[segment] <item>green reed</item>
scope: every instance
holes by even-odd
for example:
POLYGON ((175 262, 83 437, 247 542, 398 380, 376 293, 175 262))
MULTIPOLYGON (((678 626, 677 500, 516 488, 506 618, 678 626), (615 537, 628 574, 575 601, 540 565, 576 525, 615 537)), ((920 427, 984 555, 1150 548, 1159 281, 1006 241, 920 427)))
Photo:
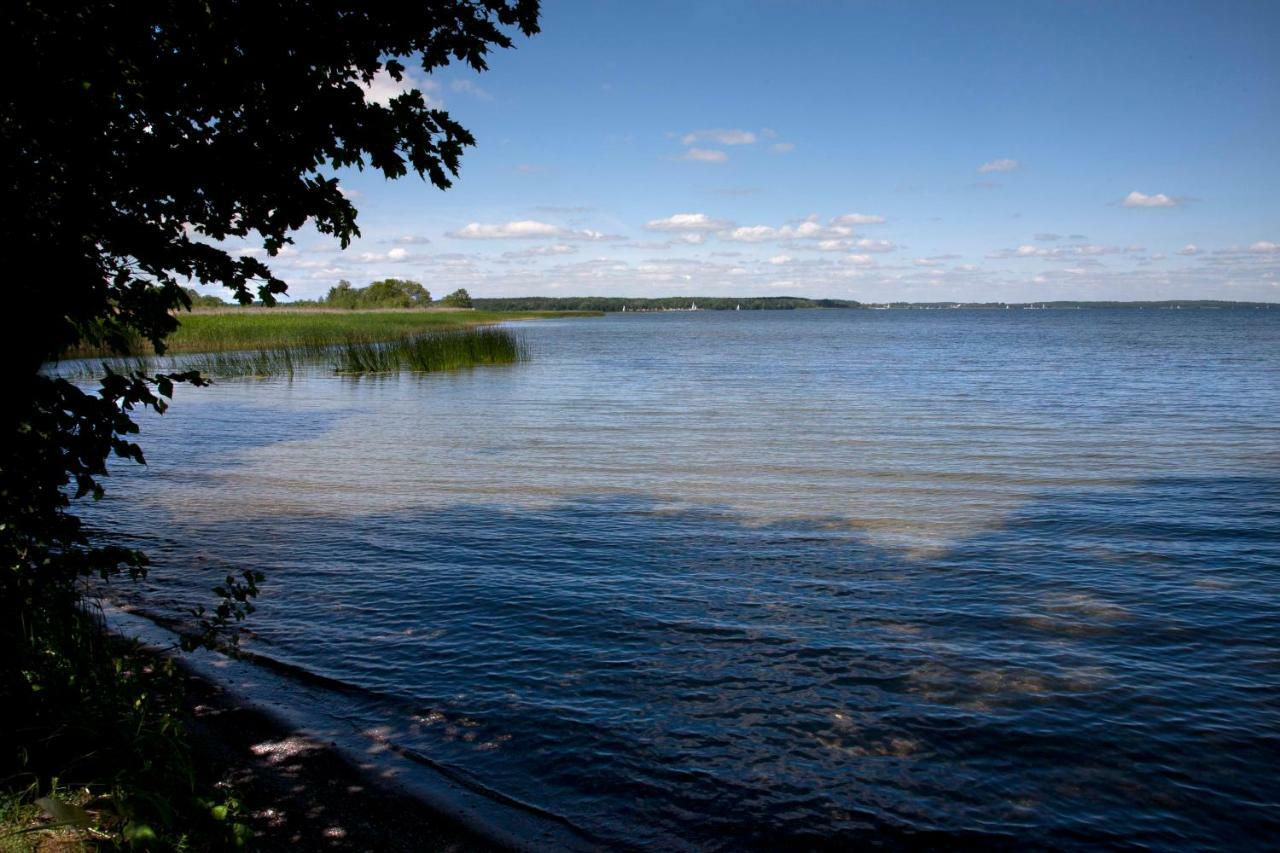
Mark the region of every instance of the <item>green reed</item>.
MULTIPOLYGON (((376 342, 411 339, 424 334, 490 325, 511 320, 585 315, 581 312, 497 311, 422 309, 350 311, 280 306, 273 308, 243 307, 239 308, 205 309, 178 314, 179 326, 165 341, 170 354, 262 350, 343 346, 351 341, 376 342)), ((120 355, 91 344, 86 344, 64 354, 64 358, 94 358, 120 355)), ((126 344, 123 355, 149 355, 151 345, 134 335, 126 344)))
POLYGON ((429 333, 404 340, 381 343, 349 343, 337 351, 336 371, 347 374, 384 373, 405 371, 432 372, 481 365, 513 364, 528 360, 527 348, 517 334, 506 328, 481 327, 467 330, 429 333))
POLYGON ((338 345, 322 339, 308 341, 302 340, 286 346, 145 358, 141 357, 98 359, 59 363, 54 370, 67 379, 91 379, 101 375, 105 367, 118 373, 196 370, 212 379, 292 377, 298 372, 327 370, 344 375, 383 374, 405 372, 432 372, 484 365, 516 364, 528 360, 527 346, 516 332, 508 328, 482 326, 433 331, 406 338, 380 342, 353 337, 338 345))

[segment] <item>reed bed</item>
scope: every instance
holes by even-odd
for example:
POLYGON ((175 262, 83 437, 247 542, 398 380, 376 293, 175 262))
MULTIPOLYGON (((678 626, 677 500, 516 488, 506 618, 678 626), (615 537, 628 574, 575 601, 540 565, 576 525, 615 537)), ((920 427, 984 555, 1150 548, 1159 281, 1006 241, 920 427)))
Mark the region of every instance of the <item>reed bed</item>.
MULTIPOLYGON (((168 352, 175 354, 237 351, 332 347, 359 341, 369 343, 410 339, 429 333, 492 325, 503 321, 586 315, 591 312, 504 311, 423 309, 395 309, 352 311, 310 308, 281 308, 246 307, 197 310, 179 315, 180 325, 166 340, 168 352)), ((96 358, 107 356, 150 354, 149 343, 139 338, 130 342, 126 353, 111 353, 89 346, 67 353, 65 358, 96 358)))
POLYGON ((520 363, 528 360, 527 348, 521 338, 508 328, 481 327, 462 331, 430 333, 405 340, 381 344, 359 343, 348 344, 338 350, 335 371, 346 374, 364 374, 408 371, 431 372, 480 365, 494 365, 520 363))
POLYGON ((289 377, 305 371, 327 371, 344 375, 386 374, 405 372, 432 372, 484 365, 514 364, 528 361, 528 349, 520 335, 512 329, 490 326, 479 326, 433 331, 395 340, 379 342, 352 337, 339 344, 320 341, 301 341, 293 345, 147 358, 131 357, 67 361, 56 364, 52 372, 69 379, 87 379, 99 377, 105 367, 117 372, 197 371, 212 379, 289 377))

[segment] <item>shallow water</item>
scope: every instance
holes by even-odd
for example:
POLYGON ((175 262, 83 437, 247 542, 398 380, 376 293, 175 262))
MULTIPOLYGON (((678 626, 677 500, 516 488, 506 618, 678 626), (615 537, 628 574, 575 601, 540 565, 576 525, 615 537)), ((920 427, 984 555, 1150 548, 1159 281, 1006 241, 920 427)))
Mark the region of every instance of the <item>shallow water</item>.
POLYGON ((557 815, 604 844, 728 849, 850 842, 1261 847, 1280 827, 1280 401, 1280 310, 744 312, 628 315, 521 325, 533 363, 444 374, 355 379, 316 374, 277 381, 230 381, 180 394, 169 415, 144 422, 148 469, 117 466, 108 499, 88 513, 90 522, 141 543, 156 561, 144 600, 161 612, 208 600, 206 590, 228 567, 259 567, 269 573, 250 641, 253 652, 335 682, 327 700, 356 727, 379 728, 397 744, 499 793, 557 815))

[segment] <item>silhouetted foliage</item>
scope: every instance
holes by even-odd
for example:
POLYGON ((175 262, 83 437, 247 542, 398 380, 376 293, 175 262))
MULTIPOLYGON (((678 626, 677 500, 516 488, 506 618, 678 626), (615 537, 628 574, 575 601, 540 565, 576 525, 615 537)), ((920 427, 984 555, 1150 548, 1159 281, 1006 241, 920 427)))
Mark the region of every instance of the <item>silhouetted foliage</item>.
POLYGON ((461 288, 443 297, 440 301, 440 304, 448 307, 463 308, 473 308, 472 298, 466 289, 461 288))
MULTIPOLYGON (((411 172, 447 189, 473 136, 413 88, 383 103, 367 100, 364 85, 384 76, 400 82, 412 62, 428 73, 456 60, 482 71, 490 49, 511 47, 514 31, 537 32, 537 0, 449 0, 396 4, 288 1, 36 4, 10 3, 0 43, 10 72, 0 111, 0 151, 4 173, 0 230, 8 278, 0 341, 5 353, 0 443, 0 708, 29 725, 0 733, 1 777, 26 759, 41 773, 58 771, 32 752, 79 707, 91 707, 89 668, 101 662, 94 626, 80 611, 83 578, 145 571, 145 557, 133 550, 90 543, 72 509, 73 499, 100 495, 109 454, 143 462, 129 411, 144 405, 163 410, 176 382, 201 382, 194 374, 105 376, 95 393, 40 373, 43 363, 84 343, 122 350, 141 336, 158 352, 192 298, 184 282, 224 285, 239 303, 272 302, 287 287, 258 256, 230 253, 217 244, 230 238, 260 242, 269 259, 307 222, 345 247, 358 233, 355 207, 339 190, 335 168, 370 168, 394 179, 411 172)), ((211 630, 244 617, 260 576, 250 570, 220 588, 221 604, 198 619, 211 630)))
POLYGON ((318 303, 322 306, 349 309, 396 308, 427 307, 431 302, 431 295, 419 282, 391 278, 373 282, 365 288, 354 288, 345 280, 340 281, 338 285, 330 289, 326 297, 318 303))

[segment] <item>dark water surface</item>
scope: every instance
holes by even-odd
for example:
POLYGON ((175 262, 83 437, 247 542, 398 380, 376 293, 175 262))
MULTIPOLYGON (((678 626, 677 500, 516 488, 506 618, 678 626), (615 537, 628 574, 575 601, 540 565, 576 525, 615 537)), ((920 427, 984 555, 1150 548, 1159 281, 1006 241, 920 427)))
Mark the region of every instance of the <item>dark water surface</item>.
POLYGON ((225 382, 180 394, 170 413, 143 426, 149 469, 120 469, 91 522, 135 537, 157 562, 145 598, 160 611, 196 602, 227 567, 260 567, 269 574, 250 646, 255 653, 335 681, 333 711, 492 790, 560 816, 602 844, 698 849, 846 845, 850 843, 1265 848, 1280 828, 1280 310, 744 312, 617 316, 522 325, 533 363, 441 375, 225 382))

